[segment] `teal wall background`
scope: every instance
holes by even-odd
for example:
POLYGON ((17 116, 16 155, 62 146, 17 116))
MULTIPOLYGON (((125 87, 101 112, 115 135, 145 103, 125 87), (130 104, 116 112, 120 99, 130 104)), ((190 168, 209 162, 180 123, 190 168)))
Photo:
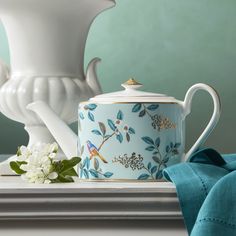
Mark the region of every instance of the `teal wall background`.
MULTIPOLYGON (((105 92, 119 90, 121 83, 130 77, 134 77, 145 85, 145 90, 164 93, 183 99, 188 88, 195 83, 202 82, 210 84, 218 90, 222 100, 222 116, 219 124, 208 140, 207 145, 215 148, 224 153, 236 152, 235 143, 236 97, 235 93, 236 85, 236 0, 230 0, 152 0, 117 0, 116 7, 98 16, 91 28, 87 42, 85 57, 85 67, 91 58, 98 56, 103 59, 98 69, 101 84, 105 92)), ((194 99, 192 113, 187 120, 187 148, 191 145, 203 129, 210 117, 212 110, 212 103, 210 98, 205 92, 199 92, 194 99)), ((0 153, 14 153, 17 146, 27 142, 27 136, 22 126, 0 115, 0 153)), ((0 24, 0 58, 9 63, 8 45, 4 29, 0 24)), ((76 125, 72 126, 76 130, 76 125)))

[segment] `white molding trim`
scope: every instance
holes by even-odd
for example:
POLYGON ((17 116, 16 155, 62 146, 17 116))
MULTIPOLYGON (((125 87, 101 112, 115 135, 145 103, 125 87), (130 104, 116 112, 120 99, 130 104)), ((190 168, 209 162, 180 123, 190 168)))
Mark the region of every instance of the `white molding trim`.
POLYGON ((163 182, 130 183, 112 182, 79 182, 68 184, 39 185, 23 183, 20 177, 0 177, 0 220, 36 220, 41 219, 46 220, 56 220, 87 219, 85 220, 104 219, 116 220, 125 219, 182 219, 182 214, 180 210, 175 188, 171 183, 163 182))

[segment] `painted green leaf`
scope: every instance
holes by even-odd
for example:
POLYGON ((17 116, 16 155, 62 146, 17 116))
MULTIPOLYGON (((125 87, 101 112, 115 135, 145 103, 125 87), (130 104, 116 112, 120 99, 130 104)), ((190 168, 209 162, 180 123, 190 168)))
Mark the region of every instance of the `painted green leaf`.
POLYGON ((99 176, 98 177, 98 172, 96 170, 92 169, 90 169, 89 172, 93 177, 98 178, 99 176))
POLYGON ((104 136, 106 133, 106 128, 104 123, 100 122, 99 121, 99 126, 102 133, 104 136))
POLYGON ((166 152, 168 153, 170 150, 170 146, 168 144, 166 147, 166 152))
POLYGON ((79 116, 83 121, 84 117, 84 116, 82 112, 79 112, 79 116))
POLYGON ((137 105, 136 103, 132 109, 132 112, 139 112, 141 110, 142 104, 141 103, 137 103, 137 105))
POLYGON ((174 146, 173 142, 170 143, 170 148, 172 149, 174 146))
POLYGON ((97 135, 100 135, 101 137, 102 133, 98 130, 92 130, 91 132, 97 135))
POLYGON ((86 179, 89 179, 89 174, 87 169, 82 170, 84 171, 84 175, 86 179))
POLYGON ((147 136, 143 136, 145 137, 142 137, 142 140, 148 144, 153 145, 154 145, 154 141, 152 140, 153 139, 147 136))
POLYGON ((146 113, 146 112, 147 111, 143 110, 139 113, 139 117, 143 117, 146 113))
POLYGON ((104 177, 109 178, 114 175, 112 174, 114 173, 108 172, 106 172, 104 175, 104 177))
POLYGON ((151 162, 149 162, 148 165, 148 170, 150 170, 152 166, 151 162))
POLYGON ((90 110, 95 110, 97 106, 96 104, 89 104, 85 106, 87 107, 86 108, 90 110))
POLYGON ((155 156, 152 157, 152 158, 156 163, 161 164, 161 161, 159 157, 155 156))
POLYGON ((113 121, 109 119, 107 120, 108 122, 108 124, 110 128, 114 131, 116 130, 116 127, 113 121))
POLYGON ((84 169, 81 168, 79 172, 80 174, 80 178, 82 178, 84 174, 84 169))
POLYGON ((120 133, 116 135, 117 140, 121 143, 123 142, 123 135, 120 133))
POLYGON ((119 111, 117 115, 117 119, 119 120, 123 120, 124 116, 123 112, 120 110, 119 111))
POLYGON ((181 145, 181 143, 175 143, 174 148, 179 148, 181 145))
POLYGON ((86 168, 89 169, 90 165, 90 160, 87 156, 83 161, 83 163, 82 168, 86 168))
POLYGON ((151 172, 152 174, 156 172, 157 170, 157 166, 153 166, 155 167, 152 167, 151 172))
POLYGON ((130 142, 130 136, 127 132, 126 135, 127 142, 130 142))
POLYGON ((92 121, 94 122, 95 120, 94 116, 89 110, 88 114, 88 118, 92 121))
POLYGON ((157 140, 156 138, 155 143, 156 147, 159 147, 160 145, 160 137, 157 137, 157 140))
POLYGON ((131 127, 130 126, 128 130, 129 134, 135 134, 135 130, 131 127))
POLYGON ((145 150, 150 151, 152 151, 156 148, 153 146, 147 146, 149 147, 145 148, 145 150))
POLYGON ((162 179, 163 178, 163 174, 161 169, 160 172, 159 170, 156 174, 156 179, 162 179))
POLYGON ((150 176, 151 175, 145 174, 141 174, 138 178, 138 180, 147 180, 150 176))
POLYGON ((151 105, 150 105, 146 108, 151 111, 157 110, 156 109, 160 106, 158 104, 153 104, 151 105))
POLYGON ((168 162, 170 158, 169 157, 165 157, 163 160, 163 163, 167 163, 168 162))
POLYGON ((98 170, 99 168, 99 162, 95 157, 94 160, 94 166, 95 170, 98 170))

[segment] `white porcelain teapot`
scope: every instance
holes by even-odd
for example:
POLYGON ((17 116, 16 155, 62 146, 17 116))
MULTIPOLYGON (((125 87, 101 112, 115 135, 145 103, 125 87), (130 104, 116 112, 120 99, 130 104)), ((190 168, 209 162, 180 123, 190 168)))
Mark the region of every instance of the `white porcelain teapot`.
POLYGON ((64 123, 46 103, 39 101, 28 105, 28 109, 34 111, 41 118, 57 141, 68 158, 77 155, 81 155, 82 159, 82 163, 80 166, 80 177, 84 179, 90 179, 149 180, 154 180, 162 178, 162 169, 170 165, 178 163, 186 159, 203 144, 219 120, 220 114, 220 102, 219 97, 213 88, 205 84, 195 84, 188 91, 183 102, 172 97, 161 94, 143 92, 138 89, 143 85, 132 79, 121 85, 126 89, 118 92, 100 95, 94 97, 85 102, 80 103, 78 112, 79 116, 79 137, 64 123), (211 120, 202 134, 190 150, 185 155, 185 118, 190 113, 191 107, 191 103, 194 93, 199 90, 206 90, 212 97, 214 105, 214 111, 211 120))

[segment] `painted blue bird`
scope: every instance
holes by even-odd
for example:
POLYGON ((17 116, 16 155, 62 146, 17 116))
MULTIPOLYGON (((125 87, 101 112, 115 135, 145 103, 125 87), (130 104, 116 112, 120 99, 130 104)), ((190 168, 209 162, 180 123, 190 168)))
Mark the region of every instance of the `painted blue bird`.
POLYGON ((87 146, 90 154, 90 160, 94 157, 96 156, 100 158, 104 163, 108 163, 105 159, 99 152, 97 148, 94 144, 90 143, 92 142, 88 140, 87 142, 87 146))

